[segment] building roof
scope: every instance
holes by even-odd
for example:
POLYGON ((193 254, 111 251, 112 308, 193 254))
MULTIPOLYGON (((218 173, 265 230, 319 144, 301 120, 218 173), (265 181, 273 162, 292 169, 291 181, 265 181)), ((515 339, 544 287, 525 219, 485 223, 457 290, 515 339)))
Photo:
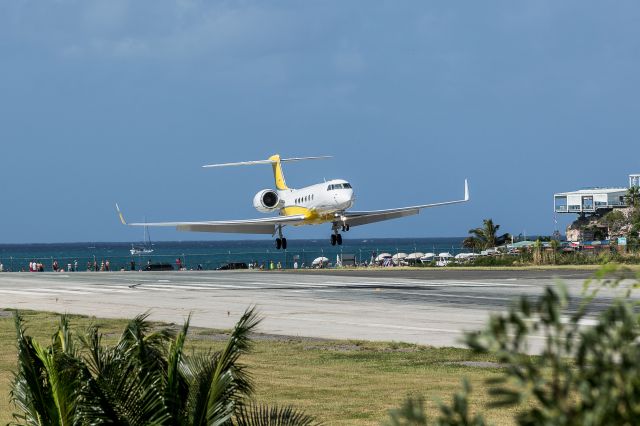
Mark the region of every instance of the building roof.
POLYGON ((582 189, 574 191, 559 193, 553 194, 556 196, 579 195, 600 194, 611 194, 616 193, 627 192, 628 188, 624 187, 612 188, 599 188, 590 188, 582 189))

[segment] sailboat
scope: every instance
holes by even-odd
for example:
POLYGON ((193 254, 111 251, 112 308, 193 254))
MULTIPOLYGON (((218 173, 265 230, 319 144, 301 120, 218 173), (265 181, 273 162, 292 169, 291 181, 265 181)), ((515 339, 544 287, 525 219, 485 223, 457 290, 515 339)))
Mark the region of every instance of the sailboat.
POLYGON ((131 255, 135 256, 136 255, 142 255, 149 254, 154 252, 151 242, 150 237, 147 226, 144 226, 143 246, 136 246, 132 244, 130 251, 131 255))

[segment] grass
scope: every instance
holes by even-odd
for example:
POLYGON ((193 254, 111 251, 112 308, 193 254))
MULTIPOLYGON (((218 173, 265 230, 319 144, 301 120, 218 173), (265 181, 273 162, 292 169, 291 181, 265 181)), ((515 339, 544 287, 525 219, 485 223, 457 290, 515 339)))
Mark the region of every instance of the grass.
MULTIPOLYGON (((487 399, 484 381, 497 375, 497 369, 470 367, 454 364, 461 361, 494 361, 490 356, 475 356, 468 350, 453 348, 434 348, 395 342, 384 343, 361 341, 337 341, 257 335, 254 350, 244 360, 250 367, 255 380, 257 401, 271 404, 290 404, 311 414, 326 424, 335 425, 380 425, 387 417, 388 410, 399 406, 407 395, 423 395, 432 416, 437 412, 437 401, 449 402, 453 393, 461 389, 461 379, 468 376, 473 388, 471 402, 473 411, 482 409, 490 421, 498 425, 512 424, 514 409, 486 410, 487 399)), ((11 311, 0 311, 0 393, 0 424, 7 424, 11 419, 12 407, 9 402, 9 391, 16 360, 14 323, 11 311)), ((58 315, 50 313, 26 311, 22 313, 27 321, 28 333, 44 344, 48 344, 51 336, 57 327, 58 315)), ((90 324, 99 324, 108 344, 116 341, 127 320, 98 319, 73 315, 72 322, 74 329, 81 330, 90 324)), ((222 331, 192 327, 188 341, 190 349, 221 348, 224 343, 222 331)))

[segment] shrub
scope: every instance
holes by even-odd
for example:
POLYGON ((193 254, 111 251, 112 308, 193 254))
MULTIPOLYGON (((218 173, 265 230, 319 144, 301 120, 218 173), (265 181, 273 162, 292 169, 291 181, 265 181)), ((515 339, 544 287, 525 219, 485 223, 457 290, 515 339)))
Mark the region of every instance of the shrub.
MULTIPOLYGON (((612 266, 602 268, 596 275, 597 282, 586 281, 585 291, 575 310, 569 309, 569 294, 563 285, 545 288, 544 293, 534 301, 522 296, 506 313, 493 315, 483 330, 467 334, 466 341, 469 348, 479 353, 493 353, 504 366, 501 377, 490 381, 489 392, 492 406, 518 406, 520 410, 515 420, 518 425, 636 425, 640 416, 640 315, 637 308, 640 303, 629 298, 632 289, 640 285, 639 281, 622 288, 628 275, 612 266), (623 290, 598 316, 594 326, 584 326, 585 315, 602 287, 623 290), (543 338, 539 356, 529 356, 532 334, 541 334, 543 338)), ((481 416, 470 416, 467 401, 469 389, 466 384, 463 392, 455 395, 452 404, 441 406, 439 415, 433 425, 485 425, 481 416)), ((428 425, 428 419, 420 400, 412 399, 390 414, 392 425, 428 425)))

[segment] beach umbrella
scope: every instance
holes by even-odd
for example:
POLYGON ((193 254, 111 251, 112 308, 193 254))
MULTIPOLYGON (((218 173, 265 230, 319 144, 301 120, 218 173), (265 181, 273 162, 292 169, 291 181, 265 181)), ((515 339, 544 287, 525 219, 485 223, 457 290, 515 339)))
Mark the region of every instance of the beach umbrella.
POLYGON ((455 259, 465 259, 470 258, 475 256, 475 254, 473 253, 460 253, 456 255, 455 254, 455 259))
POLYGON ((405 260, 418 260, 423 257, 425 256, 425 254, 421 252, 416 252, 408 254, 405 258, 405 260))
POLYGON ((397 253, 392 256, 392 262, 396 265, 397 265, 408 256, 407 255, 406 253, 397 253))
POLYGON ((328 263, 329 261, 329 259, 325 257, 319 257, 315 259, 314 259, 312 263, 312 266, 316 266, 321 264, 328 263))
POLYGON ((436 253, 427 253, 419 259, 421 262, 426 263, 433 261, 436 255, 434 254, 436 253))
POLYGON ((386 258, 390 258, 393 256, 389 253, 380 253, 375 259, 376 262, 380 262, 384 260, 386 258))

